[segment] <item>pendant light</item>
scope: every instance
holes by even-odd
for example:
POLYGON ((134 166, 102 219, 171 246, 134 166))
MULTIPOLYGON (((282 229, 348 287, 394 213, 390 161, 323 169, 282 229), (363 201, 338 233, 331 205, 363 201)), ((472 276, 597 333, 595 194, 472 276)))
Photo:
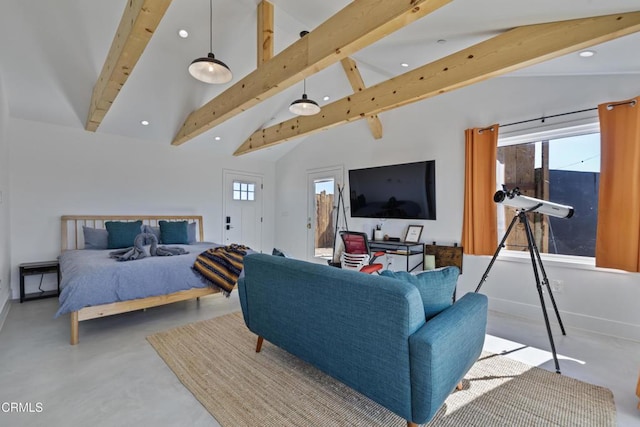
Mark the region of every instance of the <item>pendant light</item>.
POLYGON ((188 67, 189 73, 196 79, 209 84, 220 84, 229 82, 232 78, 232 74, 228 66, 223 62, 215 58, 214 54, 212 52, 212 30, 213 22, 212 5, 212 0, 210 0, 210 48, 207 57, 201 57, 194 60, 188 67))
MULTIPOLYGON (((306 116, 313 115, 319 113, 321 110, 318 104, 314 101, 308 98, 306 92, 306 77, 303 81, 303 93, 301 98, 296 100, 291 103, 289 107, 289 111, 297 115, 301 115, 306 116)), ((308 33, 308 31, 303 31, 300 33, 300 37, 305 37, 308 33)))
POLYGON ((304 81, 304 88, 303 93, 301 98, 294 101, 290 104, 289 109, 291 112, 297 115, 305 115, 303 116, 313 115, 319 113, 321 110, 318 104, 314 101, 308 98, 306 92, 306 78, 304 81))

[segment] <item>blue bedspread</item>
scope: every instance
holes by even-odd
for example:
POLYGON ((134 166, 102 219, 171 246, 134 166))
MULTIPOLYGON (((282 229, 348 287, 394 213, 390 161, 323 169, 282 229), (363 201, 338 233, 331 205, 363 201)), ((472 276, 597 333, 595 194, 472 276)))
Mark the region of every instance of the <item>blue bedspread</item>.
POLYGON ((60 305, 55 317, 86 307, 171 293, 192 288, 202 288, 207 286, 192 270, 196 257, 205 250, 222 245, 206 242, 189 245, 170 245, 182 247, 190 253, 176 256, 151 257, 125 262, 119 262, 109 256, 110 250, 67 250, 59 256, 61 276, 61 291, 59 299, 60 305))

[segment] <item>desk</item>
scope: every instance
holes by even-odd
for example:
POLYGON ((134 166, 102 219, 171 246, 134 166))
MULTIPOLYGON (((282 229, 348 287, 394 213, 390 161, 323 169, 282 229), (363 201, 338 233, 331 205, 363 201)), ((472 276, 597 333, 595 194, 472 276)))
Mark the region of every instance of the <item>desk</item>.
POLYGON ((406 257, 406 270, 410 272, 418 268, 424 266, 425 247, 423 243, 417 243, 393 241, 380 241, 374 240, 369 242, 369 246, 372 252, 383 251, 389 254, 397 255, 406 257), (420 260, 414 267, 410 268, 410 256, 420 255, 420 260))
POLYGON ((27 263, 23 263, 19 265, 20 285, 20 303, 26 301, 45 298, 59 296, 60 277, 59 266, 57 259, 56 261, 33 262, 27 263), (57 275, 57 289, 48 291, 42 291, 26 294, 25 293, 25 276, 32 275, 38 275, 51 274, 54 273, 57 275))

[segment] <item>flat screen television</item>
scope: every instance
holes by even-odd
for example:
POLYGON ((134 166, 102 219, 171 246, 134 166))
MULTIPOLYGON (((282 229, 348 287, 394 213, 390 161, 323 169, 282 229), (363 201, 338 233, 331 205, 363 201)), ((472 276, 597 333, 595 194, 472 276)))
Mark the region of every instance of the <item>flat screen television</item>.
POLYGON ((435 164, 435 160, 411 163, 391 165, 361 169, 349 170, 349 181, 351 217, 370 218, 388 218, 436 220, 435 164))

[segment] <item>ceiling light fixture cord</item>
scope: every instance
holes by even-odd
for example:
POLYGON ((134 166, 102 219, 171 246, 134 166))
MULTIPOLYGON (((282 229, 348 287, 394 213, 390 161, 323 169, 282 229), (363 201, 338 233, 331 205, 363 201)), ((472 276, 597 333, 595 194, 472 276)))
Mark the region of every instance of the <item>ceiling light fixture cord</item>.
MULTIPOLYGON (((301 98, 296 100, 291 103, 289 107, 289 111, 297 115, 307 116, 316 114, 320 112, 321 110, 317 102, 313 100, 308 98, 306 91, 306 76, 303 79, 303 93, 301 98)), ((300 36, 301 38, 307 35, 309 31, 301 31, 300 36)))
POLYGON ((209 52, 206 57, 202 57, 198 58, 191 63, 188 69, 190 74, 196 79, 208 84, 219 84, 229 82, 232 78, 232 74, 228 66, 223 62, 216 58, 212 51, 213 51, 213 0, 209 0, 209 15, 210 19, 209 26, 209 43, 210 47, 209 52))

